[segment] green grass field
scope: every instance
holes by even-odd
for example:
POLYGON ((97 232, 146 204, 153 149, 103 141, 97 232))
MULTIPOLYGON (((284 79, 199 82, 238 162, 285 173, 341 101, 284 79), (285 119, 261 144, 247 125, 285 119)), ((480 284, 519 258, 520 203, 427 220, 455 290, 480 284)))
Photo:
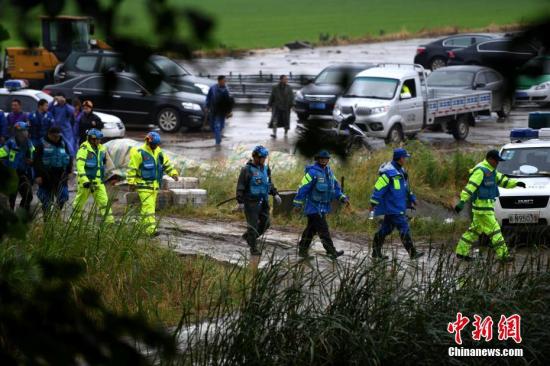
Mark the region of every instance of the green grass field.
MULTIPOLYGON (((512 0, 464 0, 460 2, 445 0, 428 0, 416 1, 394 0, 343 0, 336 2, 332 0, 264 0, 260 1, 244 0, 171 0, 168 2, 180 8, 192 7, 205 12, 216 21, 214 40, 210 47, 249 48, 277 47, 296 39, 318 42, 320 34, 328 34, 330 38, 356 39, 402 32, 413 35, 421 30, 433 30, 456 27, 462 29, 473 29, 486 27, 490 25, 523 24, 550 10, 549 2, 544 0, 524 0, 520 2, 512 0)), ((147 17, 147 11, 144 0, 125 0, 120 8, 118 31, 149 41, 152 37, 151 24, 147 17)), ((10 9, 6 6, 0 13, 0 23, 13 34, 13 27, 10 9)), ((68 0, 64 13, 74 13, 75 5, 68 0)), ((180 34, 187 34, 185 22, 181 20, 180 34)), ((15 38, 5 43, 5 46, 19 44, 15 38)))

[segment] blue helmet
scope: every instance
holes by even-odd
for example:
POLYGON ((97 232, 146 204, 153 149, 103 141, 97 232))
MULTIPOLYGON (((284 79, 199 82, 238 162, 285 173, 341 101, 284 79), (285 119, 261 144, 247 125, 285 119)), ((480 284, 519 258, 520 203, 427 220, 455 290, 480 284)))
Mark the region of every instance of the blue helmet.
POLYGON ((23 131, 28 130, 28 124, 24 122, 21 121, 16 123, 15 122, 14 127, 15 131, 23 131))
POLYGON ((254 156, 256 155, 260 157, 267 157, 269 154, 269 150, 261 145, 258 145, 253 149, 252 154, 254 156))
POLYGON ((330 159, 331 157, 330 153, 326 150, 322 149, 324 150, 320 150, 315 156, 316 159, 321 158, 325 158, 330 159))
POLYGON ((395 148, 393 152, 393 160, 398 160, 403 157, 404 157, 408 158, 412 156, 403 148, 395 148))
POLYGON ((90 137, 94 137, 98 139, 99 139, 103 138, 103 134, 100 130, 93 128, 94 129, 89 129, 87 132, 87 136, 90 137))
POLYGON ((150 143, 156 145, 160 145, 161 143, 161 138, 158 132, 152 131, 147 134, 145 139, 150 143))

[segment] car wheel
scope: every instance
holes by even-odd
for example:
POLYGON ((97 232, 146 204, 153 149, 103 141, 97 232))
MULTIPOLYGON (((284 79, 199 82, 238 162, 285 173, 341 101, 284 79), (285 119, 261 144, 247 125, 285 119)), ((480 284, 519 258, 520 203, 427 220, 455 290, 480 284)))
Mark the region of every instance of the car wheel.
POLYGON ((172 133, 179 131, 181 127, 181 118, 178 111, 172 108, 164 108, 158 113, 157 118, 157 123, 161 130, 165 132, 172 133))
POLYGON ((444 58, 438 57, 434 57, 431 61, 430 66, 431 70, 435 70, 439 68, 447 66, 446 65, 446 61, 444 58))
POLYGON ((309 117, 310 116, 306 113, 297 113, 298 120, 301 121, 307 121, 309 117))
POLYGON ((503 118, 507 117, 510 113, 512 109, 513 103, 511 99, 509 98, 505 98, 503 101, 501 108, 501 110, 497 111, 497 114, 499 118, 503 118))
POLYGON ((390 130, 385 140, 386 144, 395 144, 399 143, 404 140, 403 139, 403 133, 401 125, 397 124, 390 129, 390 130))
POLYGON ((451 130, 451 132, 453 136, 456 140, 462 140, 466 139, 469 133, 469 121, 468 116, 464 115, 458 117, 458 119, 455 123, 451 130))

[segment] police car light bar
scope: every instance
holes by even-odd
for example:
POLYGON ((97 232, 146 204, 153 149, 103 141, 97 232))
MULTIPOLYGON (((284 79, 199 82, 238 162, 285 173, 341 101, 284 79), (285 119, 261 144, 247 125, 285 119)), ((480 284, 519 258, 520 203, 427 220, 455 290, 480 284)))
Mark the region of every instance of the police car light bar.
MULTIPOLYGON (((512 129, 510 132, 510 140, 513 142, 521 142, 526 141, 531 139, 535 139, 539 138, 539 130, 528 128, 515 128, 517 129, 512 129)), ((548 129, 549 131, 550 133, 550 129, 548 129)))
POLYGON ((4 87, 9 91, 16 91, 22 89, 28 88, 28 84, 26 80, 6 80, 4 83, 4 87))

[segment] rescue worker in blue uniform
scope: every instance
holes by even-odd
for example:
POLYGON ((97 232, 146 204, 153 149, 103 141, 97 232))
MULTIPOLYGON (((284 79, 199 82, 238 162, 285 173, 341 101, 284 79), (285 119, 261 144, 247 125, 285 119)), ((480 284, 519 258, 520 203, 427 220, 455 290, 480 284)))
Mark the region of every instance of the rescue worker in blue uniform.
POLYGON ((334 259, 344 254, 344 250, 336 250, 329 229, 326 219, 326 215, 330 213, 332 201, 336 199, 349 206, 349 198, 343 193, 337 180, 329 165, 330 155, 328 151, 322 150, 315 157, 316 163, 306 167, 304 176, 298 189, 297 194, 293 202, 296 211, 303 209, 304 213, 307 217, 307 225, 301 237, 299 244, 299 256, 305 258, 309 257, 308 251, 315 233, 318 235, 326 251, 328 256, 334 259))
POLYGON ((52 114, 48 110, 48 102, 44 99, 40 99, 37 106, 37 110, 28 116, 29 129, 31 140, 34 146, 37 147, 39 146, 48 133, 50 127, 54 125, 54 120, 52 114))
POLYGON ((387 259, 388 257, 383 255, 381 250, 386 236, 390 234, 395 227, 399 231, 400 237, 403 244, 411 259, 415 259, 421 257, 424 253, 417 251, 414 246, 406 214, 408 207, 413 209, 416 204, 416 197, 411 191, 408 180, 408 175, 404 167, 407 161, 410 156, 404 148, 396 148, 393 153, 393 160, 382 164, 379 169, 379 176, 375 184, 374 190, 370 200, 371 206, 371 211, 374 211, 374 216, 379 216, 384 215, 384 218, 377 233, 375 235, 373 241, 373 246, 372 257, 376 259, 387 259))
POLYGON ((35 173, 35 181, 38 186, 37 198, 41 201, 45 220, 48 216, 54 207, 61 212, 64 205, 69 199, 68 182, 69 177, 72 171, 73 163, 68 146, 64 141, 61 135, 61 130, 58 126, 53 126, 48 129, 47 134, 36 147, 34 163, 35 173))
POLYGON ((270 220, 269 213, 270 209, 269 202, 269 195, 272 195, 277 204, 281 204, 282 200, 277 191, 271 179, 271 170, 265 163, 269 153, 268 149, 260 145, 254 148, 252 152, 252 159, 241 169, 236 190, 236 197, 238 204, 238 209, 244 210, 247 223, 247 230, 242 236, 247 242, 250 248, 251 255, 260 255, 261 251, 257 243, 257 238, 264 234, 270 225, 270 220))
POLYGON ((55 101, 48 107, 54 119, 53 125, 60 127, 64 141, 68 146, 72 156, 74 157, 77 153, 76 148, 77 144, 76 137, 73 130, 73 123, 74 107, 67 103, 63 93, 58 93, 55 97, 55 101))
POLYGON ((21 196, 20 207, 30 214, 30 205, 33 197, 32 188, 32 169, 35 149, 29 137, 27 123, 23 122, 16 122, 13 127, 14 137, 10 138, 0 150, 0 161, 8 167, 16 172, 18 179, 17 191, 9 196, 10 209, 14 210, 18 192, 21 196))

